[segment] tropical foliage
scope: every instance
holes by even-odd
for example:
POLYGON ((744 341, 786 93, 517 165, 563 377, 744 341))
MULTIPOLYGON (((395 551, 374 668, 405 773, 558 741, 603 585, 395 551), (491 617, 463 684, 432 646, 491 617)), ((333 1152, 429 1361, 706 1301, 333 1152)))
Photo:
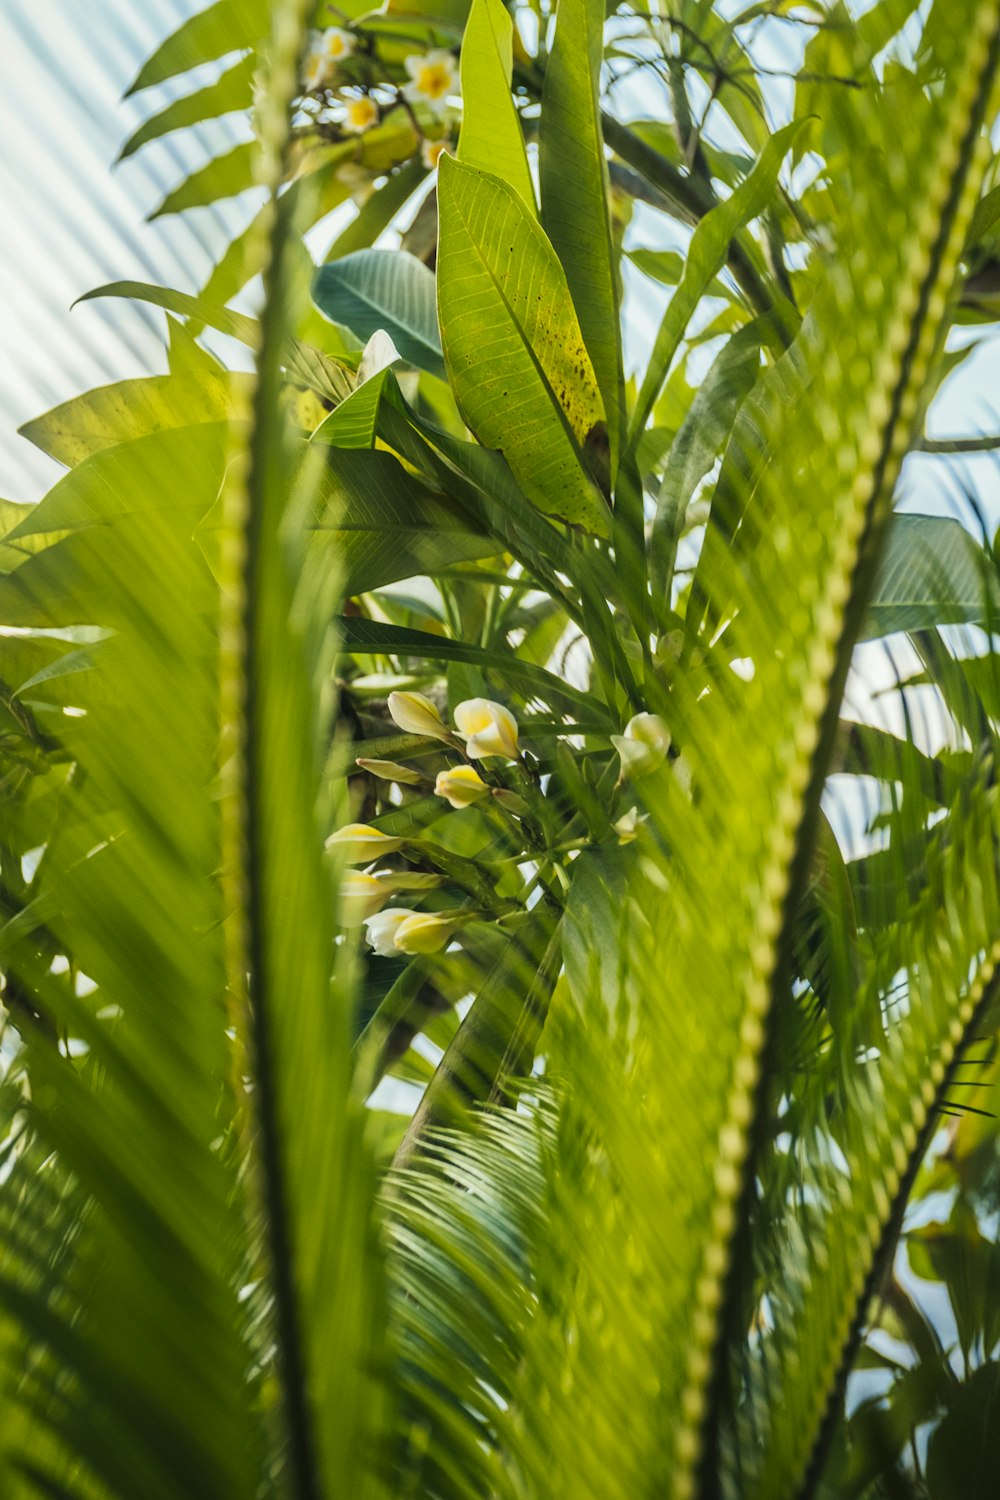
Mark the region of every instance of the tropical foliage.
POLYGON ((146 119, 122 155, 218 116, 246 112, 247 139, 177 185, 160 214, 247 194, 251 218, 198 293, 123 282, 96 290, 167 310, 169 372, 81 394, 23 430, 68 471, 36 507, 3 501, 0 549, 0 957, 5 1012, 0 1277, 3 1493, 122 1500, 269 1496, 750 1497, 982 1494, 998 1468, 997 1152, 989 1100, 1000 933, 995 755, 1000 693, 993 627, 1000 563, 986 528, 897 506, 907 453, 988 450, 998 439, 926 437, 927 408, 993 321, 1000 194, 992 155, 1000 0, 729 4, 667 0, 654 6, 391 0, 377 12, 290 0, 216 0, 158 48, 133 91, 192 73, 192 89, 146 119))

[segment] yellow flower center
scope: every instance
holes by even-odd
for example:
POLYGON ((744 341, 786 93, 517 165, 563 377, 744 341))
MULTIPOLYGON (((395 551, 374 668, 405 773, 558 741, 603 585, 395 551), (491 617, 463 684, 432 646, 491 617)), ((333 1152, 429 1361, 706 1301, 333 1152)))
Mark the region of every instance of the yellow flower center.
POLYGON ((467 733, 472 734, 482 733, 491 727, 493 723, 493 718, 487 710, 480 710, 468 716, 466 721, 468 726, 467 733))
POLYGON ((373 124, 377 118, 377 108, 369 98, 348 101, 346 108, 347 123, 356 130, 364 129, 373 124))
POLYGON ((452 71, 446 64, 438 62, 424 64, 419 70, 415 80, 417 89, 428 98, 436 100, 444 96, 450 91, 452 83, 452 71))

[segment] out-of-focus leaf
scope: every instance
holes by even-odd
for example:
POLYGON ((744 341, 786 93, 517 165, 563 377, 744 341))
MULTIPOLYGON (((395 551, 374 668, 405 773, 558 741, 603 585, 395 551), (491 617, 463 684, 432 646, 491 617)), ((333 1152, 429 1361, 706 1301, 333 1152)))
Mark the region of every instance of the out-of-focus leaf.
POLYGON ((21 428, 20 434, 67 467, 72 467, 99 450, 149 433, 223 419, 234 414, 234 386, 246 386, 247 377, 230 375, 217 366, 214 373, 206 369, 198 379, 156 376, 100 387, 59 406, 21 428))
POLYGON ((506 182, 532 211, 535 207, 534 191, 527 160, 519 116, 511 95, 513 21, 500 0, 472 0, 461 51, 461 78, 463 102, 463 117, 458 149, 459 161, 487 171, 506 182))
POLYGON ((267 34, 270 10, 268 0, 216 0, 213 4, 193 15, 165 40, 147 60, 127 91, 129 95, 235 51, 254 47, 267 34))
POLYGON ((363 341, 379 330, 387 331, 405 360, 436 375, 445 374, 436 317, 434 276, 419 260, 401 251, 361 250, 318 268, 313 285, 313 299, 325 316, 352 329, 363 341))
POLYGON ((497 178, 444 156, 439 171, 440 237, 438 264, 438 300, 445 356, 458 404, 468 425, 485 446, 500 449, 527 497, 548 514, 607 536, 610 518, 584 454, 607 443, 603 405, 561 265, 539 225, 516 192, 497 178))
POLYGON ((222 155, 214 158, 189 176, 170 192, 149 216, 150 220, 238 195, 256 185, 256 174, 259 149, 255 141, 242 142, 222 155))
POLYGON ((894 632, 929 629, 941 624, 982 623, 1000 610, 1000 585, 993 562, 959 521, 944 517, 901 513, 892 521, 883 562, 861 638, 874 639, 894 632))
POLYGON ((427 170, 420 161, 414 161, 394 173, 364 202, 354 219, 343 229, 331 245, 323 260, 330 262, 360 250, 370 248, 378 237, 389 225, 427 176, 427 170))
POLYGON ((948 1413, 931 1434, 927 1451, 926 1480, 932 1500, 983 1500, 994 1492, 1000 1467, 1000 1364, 994 1361, 983 1365, 959 1388, 948 1413))
MULTIPOLYGON (((345 597, 369 591, 406 578, 434 574, 440 567, 497 553, 498 543, 475 528, 451 501, 424 488, 391 454, 331 447, 321 471, 310 473, 311 514, 307 524, 307 555, 315 560, 324 554, 340 570, 339 587, 345 597)), ((219 573, 221 506, 216 503, 200 522, 195 534, 214 572, 219 573)))

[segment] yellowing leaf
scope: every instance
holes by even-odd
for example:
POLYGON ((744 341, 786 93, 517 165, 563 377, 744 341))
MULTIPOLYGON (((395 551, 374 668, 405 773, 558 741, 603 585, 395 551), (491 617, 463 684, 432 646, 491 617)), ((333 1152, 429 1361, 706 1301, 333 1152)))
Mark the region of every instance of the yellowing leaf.
POLYGON ((225 419, 234 413, 233 382, 245 382, 248 377, 231 375, 218 366, 215 372, 206 368, 197 380, 158 376, 121 382, 96 389, 60 405, 21 428, 20 433, 59 462, 71 468, 98 451, 141 436, 180 427, 225 419))

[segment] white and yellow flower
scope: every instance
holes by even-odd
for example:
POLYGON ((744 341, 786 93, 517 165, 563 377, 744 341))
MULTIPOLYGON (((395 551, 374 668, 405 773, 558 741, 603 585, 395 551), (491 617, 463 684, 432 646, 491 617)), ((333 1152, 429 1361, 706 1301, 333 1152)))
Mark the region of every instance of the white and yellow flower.
POLYGON ((395 937, 400 925, 417 914, 411 909, 392 907, 365 918, 366 939, 376 954, 385 957, 394 957, 399 951, 395 945, 395 937))
POLYGON ((441 771, 437 775, 434 788, 435 794, 446 799, 454 809, 465 808, 489 794, 489 788, 472 765, 463 765, 441 771))
POLYGON ((397 951, 410 955, 435 953, 441 951, 447 946, 460 924, 460 920, 438 913, 414 913, 399 924, 394 933, 394 946, 397 951))
POLYGON ((448 741, 452 740, 452 736, 433 702, 422 693, 409 691, 395 691, 388 695, 388 710, 395 724, 406 733, 448 741))
POLYGON ((369 96, 365 95, 358 98, 347 99, 342 101, 345 113, 341 123, 342 128, 346 133, 361 134, 377 124, 380 116, 378 106, 369 96))
POLYGON ((513 714, 503 705, 484 698, 475 698, 461 703, 456 707, 454 715, 459 735, 466 740, 466 754, 472 760, 496 755, 510 760, 518 758, 518 726, 513 714))
POLYGON ((404 65, 411 81, 403 88, 404 95, 413 103, 421 103, 436 115, 444 114, 449 98, 458 92, 458 84, 456 59, 450 51, 443 49, 433 49, 425 54, 412 55, 405 58, 404 65))
POLYGON ((326 842, 326 848, 340 854, 348 864, 369 863, 402 847, 403 839, 385 834, 370 825, 360 824, 349 824, 330 835, 326 842))
POLYGON ((352 33, 340 27, 328 27, 318 34, 314 43, 315 50, 326 56, 335 64, 345 61, 355 53, 357 46, 357 37, 352 33))
POLYGON ((630 720, 622 736, 611 736, 611 740, 620 755, 622 775, 642 775, 658 767, 665 759, 671 744, 670 732, 661 716, 649 713, 639 713, 630 720))
POLYGON ((336 27, 330 27, 321 32, 312 32, 303 62, 302 78, 305 89, 311 92, 330 85, 334 81, 338 66, 354 53, 357 43, 352 33, 336 27))
POLYGON ((448 149, 448 141, 444 139, 434 140, 423 138, 421 145, 421 159, 424 166, 429 170, 434 170, 438 165, 440 158, 448 149))
POLYGON ((358 926, 379 912, 392 894, 391 889, 372 875, 356 872, 348 872, 340 882, 340 921, 343 926, 351 927, 358 926))
POLYGON ((640 825, 647 821, 648 815, 644 814, 640 815, 637 808, 633 806, 630 810, 617 819, 613 825, 620 844, 626 844, 633 841, 637 838, 640 825))

